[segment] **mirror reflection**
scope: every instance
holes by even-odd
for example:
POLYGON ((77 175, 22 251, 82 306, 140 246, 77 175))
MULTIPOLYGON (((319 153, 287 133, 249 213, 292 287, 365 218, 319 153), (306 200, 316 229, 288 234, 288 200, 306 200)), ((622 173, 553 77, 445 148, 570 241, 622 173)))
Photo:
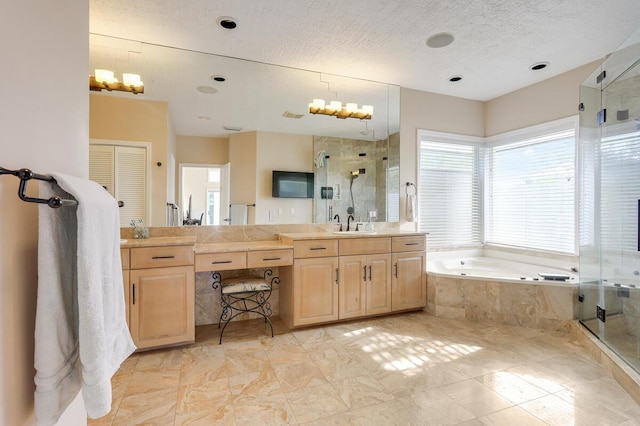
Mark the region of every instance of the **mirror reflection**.
POLYGON ((345 221, 349 210, 363 222, 373 210, 377 221, 398 221, 399 178, 397 171, 399 160, 399 87, 391 85, 183 50, 97 35, 90 35, 90 68, 112 70, 116 79, 124 73, 139 73, 145 93, 135 94, 117 91, 92 91, 90 98, 90 135, 92 145, 146 149, 146 157, 135 159, 117 154, 110 160, 90 159, 91 178, 97 180, 110 173, 109 189, 116 198, 143 197, 142 201, 127 199, 121 213, 123 226, 128 226, 130 219, 142 217, 150 226, 181 225, 188 219, 206 224, 247 224, 327 223, 337 214, 345 221), (314 198, 272 198, 272 174, 274 170, 314 173, 314 198), (340 102, 373 108, 372 119, 347 118, 309 113, 309 105, 316 99, 340 102), (212 169, 226 169, 228 184, 208 182, 212 169), (111 171, 103 173, 101 166, 106 160, 111 171), (206 176, 194 184, 194 176, 206 176), (144 185, 139 182, 140 175, 146 178, 144 185))

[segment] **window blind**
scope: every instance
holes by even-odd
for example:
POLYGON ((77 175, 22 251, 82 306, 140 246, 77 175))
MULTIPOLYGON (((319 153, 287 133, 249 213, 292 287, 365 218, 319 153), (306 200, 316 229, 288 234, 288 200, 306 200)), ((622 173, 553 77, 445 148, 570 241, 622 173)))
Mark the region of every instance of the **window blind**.
POLYGON ((601 170, 601 192, 600 214, 601 232, 600 237, 603 251, 614 250, 637 253, 638 247, 638 201, 640 197, 640 131, 624 135, 603 139, 600 146, 601 170))
POLYGON ((481 198, 482 148, 477 145, 430 141, 422 139, 420 143, 418 196, 419 230, 429 233, 429 247, 436 248, 481 244, 481 215, 482 207, 481 198))
POLYGON ((575 129, 492 147, 491 151, 490 184, 490 196, 488 212, 487 242, 527 248, 572 253, 576 252, 575 239, 575 129))

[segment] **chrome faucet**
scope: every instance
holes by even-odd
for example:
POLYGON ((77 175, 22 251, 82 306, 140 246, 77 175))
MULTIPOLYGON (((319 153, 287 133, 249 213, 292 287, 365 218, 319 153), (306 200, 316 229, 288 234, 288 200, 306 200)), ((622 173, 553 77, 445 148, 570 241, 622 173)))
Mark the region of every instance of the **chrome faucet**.
POLYGON ((340 219, 338 214, 336 214, 333 218, 335 221, 337 218, 338 223, 340 226, 339 231, 343 231, 342 223, 340 223, 340 219))
POLYGON ((351 220, 355 220, 354 216, 351 214, 349 214, 347 222, 347 226, 346 231, 349 231, 350 229, 350 222, 351 220))

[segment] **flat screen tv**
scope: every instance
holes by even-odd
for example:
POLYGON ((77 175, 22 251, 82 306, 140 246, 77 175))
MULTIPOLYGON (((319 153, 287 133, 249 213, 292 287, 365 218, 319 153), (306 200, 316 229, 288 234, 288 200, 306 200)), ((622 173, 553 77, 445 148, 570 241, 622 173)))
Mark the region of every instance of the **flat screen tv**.
POLYGON ((302 172, 278 171, 274 170, 272 173, 272 197, 281 198, 313 198, 314 194, 314 173, 302 172))

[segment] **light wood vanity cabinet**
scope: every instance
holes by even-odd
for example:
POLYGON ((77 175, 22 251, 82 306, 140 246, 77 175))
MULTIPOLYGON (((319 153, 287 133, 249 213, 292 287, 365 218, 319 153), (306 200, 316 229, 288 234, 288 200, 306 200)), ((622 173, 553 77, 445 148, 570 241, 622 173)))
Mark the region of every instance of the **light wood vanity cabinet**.
POLYGON ((425 236, 399 236, 395 237, 377 237, 293 240, 294 252, 293 268, 281 268, 280 312, 282 317, 290 327, 303 326, 400 311, 418 309, 426 306, 425 236))
POLYGON ((347 319, 370 315, 387 313, 391 311, 391 257, 389 253, 391 249, 391 238, 364 238, 362 239, 348 239, 340 240, 339 245, 340 256, 339 261, 340 282, 339 289, 339 319, 347 319), (356 255, 352 253, 362 253, 356 255))
POLYGON ((130 324, 130 307, 129 288, 130 266, 129 261, 130 253, 130 249, 126 248, 121 248, 121 254, 122 272, 124 291, 125 304, 126 314, 126 320, 127 324, 130 324))
POLYGON ((132 337, 139 350, 178 344, 195 342, 195 320, 194 316, 195 296, 195 283, 193 245, 181 246, 145 247, 131 248, 128 297, 129 297, 129 325, 132 337))
POLYGON ((338 304, 338 257, 327 257, 325 258, 308 258, 295 260, 293 268, 294 283, 293 294, 293 325, 298 326, 334 321, 339 319, 338 304))
POLYGON ((424 236, 416 237, 393 237, 392 242, 392 246, 394 250, 392 257, 392 261, 394 268, 392 279, 392 311, 398 311, 419 308, 426 306, 426 252, 425 254, 426 242, 424 236))

